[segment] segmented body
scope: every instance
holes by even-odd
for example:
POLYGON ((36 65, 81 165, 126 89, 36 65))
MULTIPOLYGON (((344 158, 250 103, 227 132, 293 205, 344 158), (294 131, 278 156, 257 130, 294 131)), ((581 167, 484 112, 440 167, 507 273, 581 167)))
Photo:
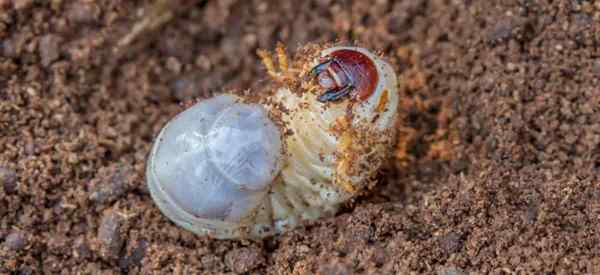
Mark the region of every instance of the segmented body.
POLYGON ((398 100, 396 77, 391 67, 377 56, 362 48, 352 47, 335 47, 321 50, 318 56, 313 56, 311 63, 294 62, 288 63, 282 49, 278 48, 279 64, 283 72, 276 72, 269 56, 261 53, 270 75, 276 79, 270 104, 245 103, 231 96, 222 96, 200 102, 196 112, 187 110, 168 124, 159 136, 148 161, 148 176, 151 193, 163 212, 178 224, 196 233, 221 238, 258 238, 286 231, 297 226, 304 220, 311 220, 335 214, 339 207, 368 186, 386 157, 393 140, 398 100), (335 101, 321 100, 324 92, 344 86, 349 85, 353 88, 348 94, 336 95, 335 101), (187 135, 197 148, 210 148, 196 151, 197 156, 186 159, 185 140, 187 135), (301 75, 328 62, 316 75, 316 79, 305 80, 301 75), (204 163, 202 157, 214 161, 212 169, 200 169, 196 163, 204 163), (216 184, 224 184, 230 187, 209 188, 193 182, 208 183, 211 179, 216 184), (227 131, 216 131, 221 134, 209 134, 214 127, 229 127, 227 131), (295 66, 301 73, 285 73, 289 66, 295 66), (211 121, 225 121, 226 123, 202 123, 204 117, 211 121), (233 128, 243 128, 251 134, 234 132, 233 128), (277 124, 269 121, 274 114, 279 113, 277 124), (249 172, 247 167, 254 167, 259 172, 249 172), (196 126, 181 125, 181 120, 196 126), (180 177, 189 177, 183 185, 180 177), (176 167, 168 170, 163 163, 176 167), (175 128, 180 134, 169 133, 175 128), (228 183, 216 179, 223 177, 228 183), (282 140, 274 141, 275 135, 282 140), (273 125, 279 125, 276 132, 273 125), (175 155, 181 151, 181 158, 175 155))

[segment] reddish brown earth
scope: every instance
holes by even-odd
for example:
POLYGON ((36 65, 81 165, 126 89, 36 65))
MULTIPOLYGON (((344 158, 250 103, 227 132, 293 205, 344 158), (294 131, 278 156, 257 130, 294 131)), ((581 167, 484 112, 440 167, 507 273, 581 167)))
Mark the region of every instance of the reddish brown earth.
POLYGON ((600 274, 600 2, 579 0, 527 0, 281 1, 211 0, 189 6, 164 27, 145 34, 116 54, 112 52, 118 40, 128 33, 153 1, 66 1, 0 0, 0 274, 184 274, 188 273, 211 274, 469 274, 600 274), (180 102, 229 89, 253 88, 266 77, 255 53, 257 48, 273 49, 280 40, 292 51, 306 42, 355 41, 383 52, 401 74, 403 98, 401 136, 393 159, 372 194, 360 198, 336 217, 317 221, 293 232, 261 241, 218 241, 196 236, 171 224, 152 202, 144 182, 144 163, 154 135, 169 118, 182 109, 180 102))

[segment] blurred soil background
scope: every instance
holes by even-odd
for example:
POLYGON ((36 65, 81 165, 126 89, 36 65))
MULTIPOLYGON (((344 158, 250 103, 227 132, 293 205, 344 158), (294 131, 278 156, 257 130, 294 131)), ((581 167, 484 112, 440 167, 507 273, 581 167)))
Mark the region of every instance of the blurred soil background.
POLYGON ((170 22, 138 36, 123 47, 117 46, 152 10, 154 1, 86 0, 0 0, 0 274, 487 274, 600 274, 600 2, 580 0, 505 0, 301 1, 215 0, 187 2, 173 12, 170 22), (152 202, 144 181, 144 163, 153 138, 165 122, 182 109, 181 102, 232 89, 254 91, 267 77, 255 53, 257 48, 273 49, 278 41, 284 42, 290 52, 308 42, 355 42, 383 53, 396 69, 401 79, 403 121, 395 153, 373 192, 358 199, 336 217, 309 223, 303 228, 261 241, 221 241, 195 236, 169 222, 152 202))

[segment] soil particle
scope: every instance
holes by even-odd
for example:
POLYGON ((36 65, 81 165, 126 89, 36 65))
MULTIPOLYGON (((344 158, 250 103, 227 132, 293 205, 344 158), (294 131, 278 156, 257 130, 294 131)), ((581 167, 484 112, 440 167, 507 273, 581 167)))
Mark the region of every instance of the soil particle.
POLYGON ((254 248, 238 248, 240 249, 235 249, 229 252, 225 255, 225 261, 228 267, 233 271, 238 274, 249 272, 256 268, 260 265, 264 264, 265 260, 261 250, 254 248))
POLYGON ((451 232, 447 234, 440 238, 440 245, 443 250, 447 253, 451 254, 452 253, 458 252, 462 247, 461 235, 457 233, 453 232, 451 232))
POLYGON ((14 170, 7 167, 0 166, 0 182, 5 194, 11 194, 15 192, 16 192, 17 186, 17 175, 15 171, 14 170))
POLYGON ((90 192, 89 199, 93 202, 105 206, 117 200, 129 189, 135 176, 131 167, 127 165, 122 166, 118 165, 115 165, 101 168, 97 175, 90 183, 90 192))
POLYGON ((50 65, 51 63, 59 58, 60 50, 60 46, 61 38, 58 36, 53 34, 49 34, 44 36, 40 40, 39 45, 39 49, 41 60, 41 64, 46 67, 50 65))
POLYGON ((74 23, 93 23, 98 20, 102 11, 98 5, 91 1, 74 1, 66 10, 66 18, 74 23))
POLYGON ((133 250, 131 253, 120 259, 119 264, 121 270, 126 271, 130 270, 136 266, 140 265, 146 253, 147 248, 148 246, 148 242, 143 240, 139 241, 138 241, 133 250))
POLYGON ((440 275, 467 275, 467 273, 463 270, 460 268, 449 266, 451 267, 443 267, 439 269, 437 274, 440 275))
POLYGON ((15 0, 13 4, 15 10, 21 10, 29 8, 34 2, 33 0, 15 0))
POLYGON ((88 259, 92 257, 92 252, 87 242, 83 237, 80 237, 74 241, 73 246, 73 255, 78 258, 84 260, 88 259))
POLYGON ((112 210, 105 211, 105 213, 100 222, 100 226, 98 230, 97 240, 99 241, 100 245, 100 254, 103 258, 108 259, 114 259, 118 258, 124 241, 121 236, 120 228, 121 228, 123 221, 122 215, 112 210))
POLYGON ((23 249, 27 244, 27 238, 25 234, 23 232, 19 231, 15 231, 7 235, 3 243, 6 248, 16 251, 23 249))
POLYGON ((505 19, 499 21, 494 25, 492 29, 488 34, 488 39, 487 37, 488 42, 494 44, 502 42, 508 40, 513 37, 516 33, 515 32, 519 25, 519 24, 514 21, 510 19, 505 19))
POLYGON ((198 76, 198 71, 181 77, 175 80, 173 86, 174 97, 181 101, 189 100, 198 97, 201 90, 199 81, 198 76))
POLYGON ((592 68, 592 72, 599 78, 600 78, 600 59, 595 59, 593 62, 592 68))
MULTIPOLYGON (((353 274, 352 269, 347 263, 337 262, 339 261, 333 261, 335 262, 325 263, 321 264, 316 273, 316 274, 321 275, 331 274, 332 275, 338 275, 353 274)), ((307 272, 305 273, 309 273, 311 272, 307 272)))

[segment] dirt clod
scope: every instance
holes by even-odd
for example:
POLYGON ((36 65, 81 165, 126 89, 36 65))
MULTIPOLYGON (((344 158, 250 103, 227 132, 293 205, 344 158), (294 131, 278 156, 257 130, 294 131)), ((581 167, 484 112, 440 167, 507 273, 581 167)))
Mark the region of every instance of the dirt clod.
POLYGON ((146 253, 147 247, 148 247, 148 243, 146 241, 142 240, 138 242, 137 243, 137 244, 133 250, 130 254, 124 257, 123 256, 119 262, 119 265, 121 269, 126 271, 129 270, 134 267, 140 265, 146 253))
POLYGON ((6 194, 10 194, 15 192, 17 188, 17 175, 15 171, 14 170, 7 167, 0 166, 0 183, 3 188, 3 189, 6 194))
POLYGON ((60 46, 61 38, 58 36, 53 34, 49 34, 44 36, 40 39, 39 48, 41 59, 41 64, 46 67, 50 65, 51 63, 59 58, 60 50, 60 46))
POLYGON ((27 244, 27 238, 25 234, 23 232, 19 231, 15 231, 7 235, 4 241, 4 246, 9 249, 11 250, 18 251, 24 248, 27 244))
POLYGON ((258 267, 259 265, 264 264, 265 260, 263 255, 261 251, 255 248, 239 248, 228 252, 225 256, 225 261, 228 267, 235 272, 239 274, 248 272, 258 267))
POLYGON ((15 9, 18 10, 22 10, 28 8, 33 4, 34 0, 15 0, 13 4, 15 9))
POLYGON ((595 59, 593 62, 592 69, 593 73, 599 78, 600 78, 600 59, 595 59))
POLYGON ((448 253, 454 253, 460 250, 462 246, 461 235, 457 233, 453 232, 452 232, 443 236, 440 240, 440 245, 442 249, 448 253))
POLYGON ((73 255, 78 258, 85 259, 83 260, 88 259, 92 256, 92 252, 87 242, 84 238, 79 238, 74 242, 73 247, 73 255))
POLYGON ((104 258, 111 259, 115 259, 119 256, 121 249, 123 245, 123 240, 121 237, 120 229, 122 225, 123 221, 123 217, 118 213, 114 211, 110 210, 105 213, 100 222, 100 226, 98 230, 97 238, 100 244, 100 255, 104 258))
POLYGON ((101 168, 96 177, 91 182, 89 199, 94 202, 102 205, 106 205, 115 201, 125 193, 132 183, 133 172, 131 167, 127 166, 113 165, 115 166, 105 167, 101 168))
POLYGON ((440 275, 467 275, 467 273, 463 270, 460 268, 454 267, 450 266, 452 267, 444 267, 440 268, 437 274, 440 275))
POLYGON ((67 11, 66 17, 74 23, 92 23, 96 21, 99 17, 102 11, 101 11, 100 7, 93 2, 75 1, 66 9, 67 11))
POLYGON ((341 262, 335 261, 333 262, 327 263, 325 262, 320 265, 318 269, 316 274, 321 275, 341 275, 350 274, 352 273, 352 269, 348 264, 341 262))

